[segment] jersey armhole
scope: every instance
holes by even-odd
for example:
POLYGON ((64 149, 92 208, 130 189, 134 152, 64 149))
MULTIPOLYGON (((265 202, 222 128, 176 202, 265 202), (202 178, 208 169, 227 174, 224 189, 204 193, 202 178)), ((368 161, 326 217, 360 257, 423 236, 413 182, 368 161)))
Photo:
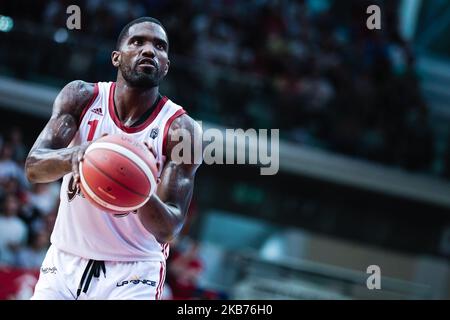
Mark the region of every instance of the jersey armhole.
POLYGON ((96 99, 99 93, 99 90, 98 83, 95 83, 94 87, 94 91, 92 96, 84 108, 82 112, 78 123, 78 127, 80 126, 83 119, 86 113, 89 109, 93 103, 96 99))

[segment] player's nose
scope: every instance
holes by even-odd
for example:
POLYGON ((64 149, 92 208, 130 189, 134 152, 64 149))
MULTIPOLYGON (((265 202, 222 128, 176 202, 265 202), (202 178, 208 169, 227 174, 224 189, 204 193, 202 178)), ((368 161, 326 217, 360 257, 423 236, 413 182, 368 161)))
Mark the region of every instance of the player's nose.
POLYGON ((152 43, 148 43, 144 45, 142 51, 142 55, 144 56, 153 58, 155 55, 155 49, 152 43))

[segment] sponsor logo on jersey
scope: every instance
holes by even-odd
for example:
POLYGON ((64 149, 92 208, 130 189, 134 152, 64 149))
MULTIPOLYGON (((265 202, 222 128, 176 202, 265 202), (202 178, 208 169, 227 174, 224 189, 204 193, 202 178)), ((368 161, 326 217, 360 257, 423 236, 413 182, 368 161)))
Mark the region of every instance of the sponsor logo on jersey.
POLYGON ((153 139, 157 138, 159 132, 159 128, 153 128, 150 133, 150 137, 153 139))
POLYGON ((44 274, 56 274, 57 272, 57 268, 55 267, 41 267, 41 272, 44 274))
POLYGON ((103 116, 102 108, 98 107, 100 108, 97 108, 91 109, 91 113, 92 112, 99 115, 103 116))
POLYGON ((125 280, 117 283, 116 286, 117 287, 121 287, 127 285, 136 285, 141 284, 150 286, 155 287, 156 285, 156 281, 145 279, 141 279, 137 276, 135 276, 130 279, 131 280, 125 280))

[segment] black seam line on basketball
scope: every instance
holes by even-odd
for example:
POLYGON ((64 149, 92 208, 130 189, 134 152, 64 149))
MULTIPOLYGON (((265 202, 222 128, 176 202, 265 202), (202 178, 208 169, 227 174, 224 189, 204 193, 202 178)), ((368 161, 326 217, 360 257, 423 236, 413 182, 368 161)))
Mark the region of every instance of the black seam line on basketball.
MULTIPOLYGON (((93 165, 92 167, 103 174, 114 182, 121 186, 128 191, 134 194, 142 197, 146 198, 149 196, 140 193, 136 191, 125 185, 119 181, 113 178, 104 171, 96 166, 98 164, 93 161, 89 159, 85 159, 93 165)), ((97 196, 100 196, 96 191, 91 189, 97 196)))
MULTIPOLYGON (((90 162, 93 166, 92 167, 103 174, 114 182, 118 184, 130 192, 142 197, 146 198, 149 196, 140 193, 134 190, 133 190, 128 186, 113 178, 104 171, 96 166, 99 164, 87 158, 86 157, 84 161, 88 160, 86 161, 90 162)), ((145 172, 141 171, 143 170, 139 168, 139 170, 145 174, 145 172)), ((94 192, 98 197, 98 195, 94 190, 94 192)), ((116 152, 112 150, 108 150, 114 152, 116 152)), ((118 153, 118 154, 123 156, 122 154, 118 153)), ((150 190, 151 188, 151 182, 150 184, 150 190)))

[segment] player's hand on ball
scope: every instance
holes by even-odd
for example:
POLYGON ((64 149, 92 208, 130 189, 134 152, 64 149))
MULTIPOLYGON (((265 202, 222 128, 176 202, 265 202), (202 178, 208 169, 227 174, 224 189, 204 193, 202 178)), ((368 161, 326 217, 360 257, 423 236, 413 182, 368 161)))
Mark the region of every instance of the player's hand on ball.
MULTIPOLYGON (((84 155, 87 149, 91 144, 94 141, 90 141, 79 146, 75 149, 72 155, 72 171, 74 178, 72 188, 74 188, 78 186, 80 182, 79 163, 83 161, 84 159, 84 155)), ((100 137, 104 137, 108 135, 107 132, 100 137)))
POLYGON ((88 148, 91 143, 89 142, 90 143, 85 143, 77 147, 72 154, 72 171, 74 178, 72 187, 75 188, 80 182, 79 163, 83 160, 86 149, 88 148))

